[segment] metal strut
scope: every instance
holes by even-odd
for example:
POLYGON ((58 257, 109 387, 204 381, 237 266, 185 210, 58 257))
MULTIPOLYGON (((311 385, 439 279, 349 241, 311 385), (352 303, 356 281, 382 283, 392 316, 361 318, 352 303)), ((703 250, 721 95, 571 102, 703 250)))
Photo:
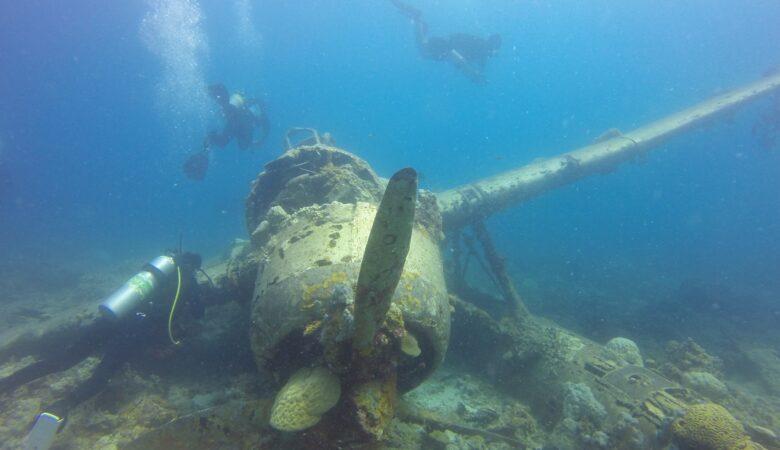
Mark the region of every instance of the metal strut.
POLYGON ((502 294, 506 301, 512 305, 515 317, 521 322, 525 322, 531 319, 531 315, 520 296, 507 272, 505 258, 499 255, 487 230, 482 220, 476 220, 472 225, 475 237, 482 245, 483 251, 495 280, 497 281, 502 294))

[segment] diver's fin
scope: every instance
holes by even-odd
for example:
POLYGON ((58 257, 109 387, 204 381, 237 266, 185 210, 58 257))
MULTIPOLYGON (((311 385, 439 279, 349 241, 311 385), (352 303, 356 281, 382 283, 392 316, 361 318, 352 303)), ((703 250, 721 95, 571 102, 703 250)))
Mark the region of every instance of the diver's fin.
POLYGON ((391 2, 398 10, 402 15, 414 21, 420 20, 422 16, 422 12, 418 9, 414 7, 399 0, 390 0, 391 2))
POLYGON ((399 282, 409 249, 414 220, 417 192, 417 174, 412 168, 405 168, 394 174, 388 183, 374 220, 364 252, 356 289, 355 302, 355 331, 354 346, 359 351, 366 351, 371 347, 376 331, 383 322, 391 303, 392 296, 399 282))
POLYGON ((48 450, 52 445, 57 433, 63 424, 64 419, 52 413, 44 412, 37 417, 33 426, 30 432, 24 439, 21 447, 26 450, 48 450))
POLYGON ((185 162, 182 167, 182 169, 187 177, 192 180, 199 181, 204 179, 209 165, 209 151, 207 147, 205 149, 191 155, 185 162))

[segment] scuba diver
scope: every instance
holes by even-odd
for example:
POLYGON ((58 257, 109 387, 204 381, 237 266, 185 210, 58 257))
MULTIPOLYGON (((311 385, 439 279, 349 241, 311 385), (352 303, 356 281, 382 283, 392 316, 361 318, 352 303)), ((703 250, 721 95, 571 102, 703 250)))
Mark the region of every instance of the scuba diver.
POLYGON ((475 83, 484 83, 485 79, 483 74, 488 58, 495 55, 501 46, 501 38, 500 34, 494 34, 485 39, 473 35, 461 33, 455 33, 445 37, 429 37, 427 23, 423 20, 421 11, 399 0, 390 0, 400 13, 411 20, 415 30, 415 39, 419 50, 424 58, 439 61, 448 61, 475 83))
POLYGON ((199 299, 195 272, 201 270, 201 257, 193 253, 179 251, 156 257, 120 288, 108 297, 99 307, 99 317, 84 325, 75 341, 62 351, 50 355, 0 380, 0 395, 10 392, 21 386, 50 374, 66 370, 97 353, 103 353, 102 358, 90 377, 61 399, 49 405, 36 418, 29 434, 25 439, 26 448, 47 449, 52 443, 56 434, 63 426, 69 412, 75 407, 103 391, 110 379, 124 363, 152 353, 168 339, 176 346, 180 343, 174 336, 181 337, 183 331, 181 327, 174 328, 174 315, 178 306, 185 315, 195 318, 202 318, 205 309, 199 299))
POLYGON ((258 99, 246 99, 241 94, 235 93, 231 95, 223 84, 219 83, 208 86, 209 94, 219 106, 226 123, 221 133, 211 131, 203 141, 201 150, 190 156, 183 166, 184 171, 188 178, 195 180, 202 180, 205 176, 208 166, 211 147, 223 148, 235 139, 240 150, 261 148, 269 133, 270 125, 262 101, 258 99), (254 140, 254 132, 255 128, 259 129, 260 135, 258 139, 254 140))

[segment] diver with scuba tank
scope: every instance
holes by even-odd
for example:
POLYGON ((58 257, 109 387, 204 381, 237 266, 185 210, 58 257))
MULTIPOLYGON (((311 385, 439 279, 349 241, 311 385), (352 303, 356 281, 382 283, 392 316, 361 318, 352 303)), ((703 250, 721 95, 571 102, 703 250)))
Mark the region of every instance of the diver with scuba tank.
POLYGON ((263 145, 270 131, 270 124, 262 100, 254 98, 246 98, 238 93, 230 94, 223 84, 219 83, 208 86, 209 94, 219 107, 226 124, 221 132, 212 131, 205 138, 199 151, 191 155, 183 165, 183 169, 187 177, 193 180, 202 180, 206 174, 212 147, 225 148, 234 138, 240 150, 259 149, 263 145), (255 128, 260 132, 255 140, 255 128))
POLYGON ((102 353, 102 359, 89 378, 61 399, 49 405, 36 417, 32 428, 25 441, 25 448, 46 449, 50 446, 56 434, 62 427, 69 412, 75 407, 103 391, 111 378, 124 363, 144 356, 154 347, 168 340, 174 345, 179 345, 183 330, 174 319, 183 315, 195 318, 203 317, 204 308, 199 298, 195 272, 201 270, 201 257, 194 253, 179 251, 159 256, 148 263, 141 270, 99 305, 99 316, 82 327, 76 340, 63 351, 50 355, 0 380, 0 394, 12 391, 23 385, 50 374, 67 370, 93 355, 102 353))
POLYGON ((493 34, 485 38, 466 33, 454 33, 447 36, 430 36, 429 28, 420 10, 400 0, 389 0, 402 15, 410 19, 414 28, 416 44, 421 55, 428 60, 449 62, 473 82, 480 84, 485 83, 484 71, 489 59, 497 54, 502 44, 502 37, 498 34, 493 34))

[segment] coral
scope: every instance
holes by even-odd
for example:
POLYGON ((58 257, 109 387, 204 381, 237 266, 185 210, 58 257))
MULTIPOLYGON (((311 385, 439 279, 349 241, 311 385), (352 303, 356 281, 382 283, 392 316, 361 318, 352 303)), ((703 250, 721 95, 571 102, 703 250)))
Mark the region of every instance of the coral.
POLYGON ((602 431, 597 431, 590 435, 585 435, 582 440, 584 443, 600 448, 608 448, 609 442, 609 436, 602 431))
POLYGON ((354 300, 351 294, 351 290, 344 284, 337 284, 333 289, 332 295, 326 299, 324 306, 325 310, 322 322, 323 324, 320 338, 320 342, 327 347, 329 345, 342 342, 352 337, 354 330, 354 318, 352 312, 354 305, 354 300))
POLYGON ((404 332, 404 328, 405 326, 403 316, 403 312, 399 306, 395 303, 392 303, 388 309, 382 326, 396 336, 401 336, 404 332))
POLYGON ((381 439, 383 435, 394 415, 396 399, 396 379, 393 377, 383 381, 376 380, 361 384, 355 388, 351 395, 357 410, 358 420, 363 430, 376 439, 381 439))
POLYGON ((602 430, 607 414, 605 407, 595 397, 589 386, 583 383, 577 383, 565 382, 563 386, 563 417, 556 429, 554 434, 560 437, 559 441, 554 444, 567 448, 609 448, 609 436, 602 430))
POLYGON ((299 431, 315 425, 323 414, 336 405, 341 394, 339 379, 325 368, 302 368, 292 376, 276 396, 271 412, 270 423, 274 428, 284 431, 299 431))
POLYGON ((403 353, 407 355, 412 357, 416 357, 421 354, 421 350, 419 346, 418 342, 414 336, 410 332, 406 331, 401 339, 401 349, 403 353))
POLYGON ((423 448, 422 438, 427 437, 426 430, 422 425, 411 423, 406 423, 399 420, 394 420, 391 424, 385 435, 385 439, 382 446, 387 450, 404 450, 412 448, 423 448))
POLYGON ((449 430, 435 430, 428 435, 429 443, 429 447, 449 450, 462 449, 483 449, 488 448, 484 438, 480 436, 464 436, 449 430))
POLYGON ((682 371, 700 371, 709 372, 717 376, 720 374, 722 363, 720 359, 709 354, 699 345, 689 338, 682 342, 669 341, 666 346, 666 352, 671 363, 682 371))
POLYGON ((313 333, 319 329, 321 328, 322 322, 321 320, 315 320, 306 325, 305 329, 304 327, 303 336, 307 336, 313 333))
POLYGON ((780 394, 780 358, 775 350, 770 348, 755 348, 743 352, 745 356, 752 365, 755 372, 759 379, 767 390, 774 394, 780 394))
POLYGON ((563 409, 564 417, 578 422, 585 421, 595 425, 599 424, 605 419, 607 414, 604 407, 594 396, 590 388, 585 383, 574 383, 568 382, 564 383, 563 402, 563 409))
POLYGON ((330 303, 336 294, 336 287, 344 284, 348 281, 348 276, 346 272, 341 271, 332 273, 329 277, 320 283, 306 285, 303 290, 302 300, 300 305, 301 309, 306 310, 321 306, 322 302, 330 303))
POLYGON ((586 422, 579 422, 567 417, 562 420, 553 434, 553 439, 547 442, 554 448, 561 448, 594 449, 609 448, 610 438, 605 432, 594 428, 592 423, 586 422))
POLYGON ((255 230, 263 220, 271 220, 271 209, 276 206, 290 214, 294 214, 302 208, 310 205, 330 203, 336 201, 353 204, 360 201, 372 203, 377 203, 381 197, 384 183, 365 161, 345 151, 331 147, 317 146, 300 147, 293 149, 266 165, 265 169, 252 184, 252 189, 246 201, 246 222, 248 231, 255 230))
POLYGON ((692 371, 690 372, 684 372, 682 379, 684 384, 700 393, 715 399, 719 399, 728 396, 728 390, 725 384, 709 372, 692 371))
POLYGON ((726 409, 719 405, 712 403, 705 403, 692 406, 688 409, 683 417, 676 420, 672 425, 672 433, 675 441, 682 449, 701 450, 730 450, 750 448, 761 448, 754 445, 746 434, 742 426, 726 409))
MULTIPOLYGON (((522 345, 529 347, 526 353, 538 355, 544 361, 545 371, 555 377, 560 372, 566 369, 569 363, 573 361, 577 354, 584 346, 582 340, 557 328, 556 327, 530 327, 522 331, 524 335, 515 337, 516 339, 527 342, 522 345)), ((517 355, 520 360, 529 357, 526 355, 517 355)), ((510 325, 513 329, 515 325, 510 325)))
POLYGON ((619 362, 623 362, 629 364, 643 367, 644 365, 643 359, 638 347, 635 342, 629 339, 621 337, 615 337, 606 343, 605 349, 611 357, 615 359, 619 362))
POLYGON ((620 414, 619 419, 609 433, 613 447, 623 449, 643 449, 648 448, 648 443, 644 434, 641 430, 639 420, 628 413, 624 411, 620 414))

